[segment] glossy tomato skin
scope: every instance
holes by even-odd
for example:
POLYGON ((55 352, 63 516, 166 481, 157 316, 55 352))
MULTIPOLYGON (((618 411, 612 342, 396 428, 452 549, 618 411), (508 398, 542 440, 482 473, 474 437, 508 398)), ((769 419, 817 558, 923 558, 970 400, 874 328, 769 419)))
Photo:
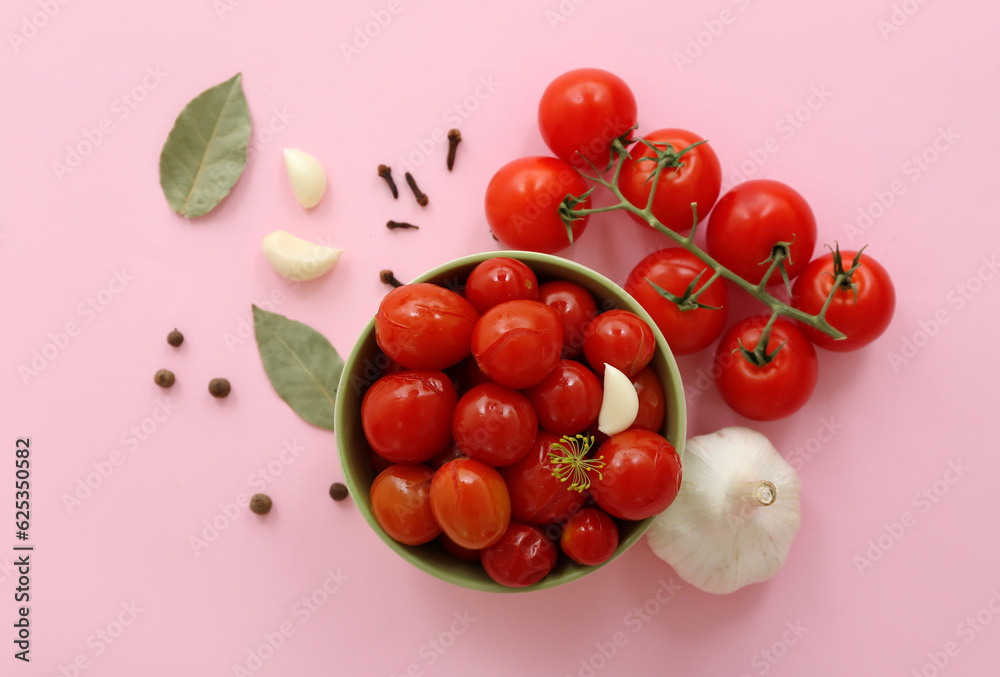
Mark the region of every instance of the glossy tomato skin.
POLYGON ((603 390, 601 382, 591 370, 579 362, 568 360, 560 360, 550 373, 539 383, 525 390, 525 394, 538 416, 538 421, 542 428, 557 435, 574 435, 585 431, 596 422, 602 404, 603 390))
POLYGON ((753 365, 738 352, 739 342, 750 351, 754 350, 769 318, 755 315, 737 323, 725 333, 717 348, 716 361, 722 368, 715 382, 724 401, 737 413, 752 420, 769 421, 787 417, 805 405, 815 388, 818 377, 818 359, 813 345, 792 321, 780 317, 774 324, 768 344, 768 352, 772 353, 777 346, 784 344, 770 363, 761 367, 753 365))
POLYGON ((561 549, 572 560, 583 565, 597 565, 609 560, 617 548, 619 540, 618 528, 613 519, 604 511, 593 508, 583 508, 580 512, 569 518, 563 527, 560 542, 561 549))
POLYGON ((588 493, 567 490, 568 483, 563 483, 551 473, 553 468, 547 455, 554 444, 559 443, 559 437, 551 433, 540 431, 531 449, 518 463, 499 469, 509 490, 512 518, 524 522, 543 525, 561 522, 579 510, 587 499, 588 493))
MULTIPOLYGON (((571 165, 560 159, 547 157, 525 157, 513 161, 500 168, 491 180, 486 190, 485 203, 486 218, 492 231, 503 244, 511 248, 546 253, 554 253, 571 246, 566 227, 558 213, 558 206, 567 195, 579 197, 589 189, 586 182, 571 165)), ((572 222, 573 241, 577 240, 584 232, 589 216, 572 222)), ((578 205, 583 208, 590 208, 590 197, 578 205)))
POLYGON ((559 315, 563 328, 563 345, 562 356, 567 359, 582 355, 584 334, 588 325, 598 314, 597 304, 590 292, 581 285, 567 281, 553 281, 544 283, 540 286, 538 300, 556 310, 559 315))
POLYGON ((438 541, 444 550, 456 558, 469 562, 480 562, 480 550, 465 548, 457 544, 445 534, 441 533, 438 537, 438 541))
POLYGON ((451 420, 458 398, 452 383, 443 372, 409 370, 388 375, 376 381, 363 397, 361 409, 363 431, 370 445, 377 454, 395 463, 422 463, 444 449, 451 441, 451 420))
POLYGON ((622 79, 607 71, 591 68, 583 68, 570 71, 559 76, 550 83, 541 97, 538 113, 539 128, 544 141, 556 156, 583 170, 591 168, 584 157, 602 170, 609 162, 611 141, 625 134, 637 122, 637 108, 633 92, 622 79))
POLYGON ((456 445, 461 453, 495 467, 509 465, 521 459, 531 448, 538 431, 538 420, 535 410, 526 396, 520 392, 503 387, 494 383, 486 383, 474 387, 461 397, 455 409, 452 430, 456 445))
POLYGON ((563 342, 562 324, 556 311, 550 307, 537 301, 515 300, 492 307, 480 319, 473 330, 472 341, 473 356, 482 371, 497 383, 511 389, 523 389, 539 383, 558 362, 563 342))
POLYGON ((680 459, 672 444, 660 435, 650 431, 630 429, 608 438, 591 457, 602 458, 606 465, 601 470, 601 475, 591 474, 591 494, 599 507, 614 517, 630 520, 642 520, 662 512, 673 502, 679 490, 682 476, 680 459))
MULTIPOLYGON (((888 326, 894 313, 896 298, 894 286, 886 269, 872 257, 862 253, 860 265, 852 275, 852 281, 857 290, 840 289, 836 292, 827 310, 826 318, 831 325, 848 336, 839 341, 818 330, 800 323, 799 327, 816 346, 833 351, 844 352, 856 350, 872 342, 880 336, 888 326)), ((813 260, 797 278, 793 287, 792 306, 814 315, 821 310, 834 283, 833 255, 829 253, 813 260)), ((856 255, 856 251, 841 251, 844 268, 849 268, 856 255)))
POLYGON ((504 481, 497 470, 479 461, 466 458, 448 462, 436 471, 432 480, 430 492, 430 503, 435 520, 445 534, 461 547, 476 550, 484 548, 498 541, 508 527, 511 514, 510 498, 504 481))
POLYGON ((423 465, 395 464, 379 474, 373 482, 370 492, 373 513, 377 522, 391 538, 408 545, 418 545, 431 541, 442 532, 432 514, 429 498, 431 482, 435 471, 423 465))
MULTIPOLYGON (((663 169, 656 184, 656 193, 652 207, 653 214, 660 223, 679 234, 685 234, 691 231, 694 221, 691 203, 696 203, 699 222, 709 213, 718 198, 722 183, 722 171, 717 155, 709 143, 703 143, 689 150, 678 159, 683 166, 663 169)), ((631 158, 624 158, 620 171, 618 185, 625 198, 636 207, 645 208, 653 185, 651 178, 656 165, 654 150, 640 142, 630 148, 631 158)), ((643 136, 662 150, 668 143, 677 153, 704 139, 690 131, 679 129, 661 129, 643 136)), ((645 221, 632 214, 633 219, 649 227, 645 221)))
MULTIPOLYGON (((790 242, 791 261, 786 260, 785 265, 789 279, 793 279, 806 267, 814 251, 817 235, 816 222, 812 211, 805 199, 795 190, 781 182, 770 180, 751 180, 737 185, 720 199, 709 219, 706 235, 708 252, 722 265, 754 284, 758 284, 768 269, 769 263, 762 264, 771 254, 775 243, 790 242)), ((770 286, 784 283, 776 270, 768 280, 770 286)))
POLYGON ((375 325, 376 339, 379 346, 390 359, 408 369, 441 370, 458 363, 470 353, 472 331, 479 317, 474 307, 461 295, 433 283, 406 284, 389 292, 380 303, 375 325))
POLYGON ((495 257, 478 264, 469 275, 466 283, 465 297, 481 315, 491 307, 506 301, 521 299, 537 300, 539 285, 534 272, 522 262, 508 257, 495 257))
POLYGON ((494 544, 482 550, 480 554, 483 568, 494 581, 509 587, 523 587, 534 584, 546 576, 555 565, 557 558, 557 550, 553 544, 537 526, 512 522, 501 538, 494 544))
POLYGON ((653 332, 643 319, 628 311, 617 309, 600 314, 587 328, 584 339, 584 355, 596 374, 603 376, 606 362, 631 378, 650 363, 655 351, 655 340, 653 332))
POLYGON ((712 275, 712 271, 693 254, 680 247, 660 250, 647 256, 631 271, 624 288, 651 316, 675 355, 684 355, 697 352, 711 345, 721 334, 725 327, 728 314, 728 293, 723 279, 717 280, 697 298, 698 302, 718 309, 696 308, 681 311, 677 304, 663 297, 648 281, 681 298, 692 281, 701 273, 701 277, 695 289, 701 291, 712 275))
POLYGON ((650 367, 645 367, 632 378, 632 382, 636 389, 639 401, 639 410, 635 420, 630 428, 648 430, 654 432, 658 432, 662 430, 666 414, 666 397, 660 380, 655 371, 650 367))

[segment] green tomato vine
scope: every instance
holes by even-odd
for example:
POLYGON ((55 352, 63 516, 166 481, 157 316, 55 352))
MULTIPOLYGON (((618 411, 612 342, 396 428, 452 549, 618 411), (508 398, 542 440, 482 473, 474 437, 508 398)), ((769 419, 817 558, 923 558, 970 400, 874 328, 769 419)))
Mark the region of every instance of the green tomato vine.
MULTIPOLYGON (((683 311, 695 308, 711 308, 697 302, 698 297, 711 285, 722 279, 728 280, 770 309, 771 315, 754 350, 749 350, 741 345, 740 350, 744 357, 754 365, 763 366, 774 358, 781 346, 769 353, 767 349, 771 330, 777 318, 783 316, 819 330, 838 340, 847 337, 826 320, 826 311, 838 290, 853 288, 851 276, 860 263, 860 251, 849 270, 842 265, 835 267, 835 282, 821 310, 815 315, 808 314, 785 303, 766 290, 767 283, 776 271, 780 274, 790 294, 791 288, 784 263, 789 257, 790 242, 778 242, 773 246, 771 256, 760 264, 768 264, 768 268, 762 280, 755 285, 725 267, 694 243, 698 223, 697 204, 692 202, 693 227, 688 235, 681 235, 663 225, 651 212, 661 172, 672 169, 676 171, 683 165, 683 155, 694 146, 676 152, 669 144, 659 144, 640 138, 632 141, 631 131, 611 142, 611 160, 603 173, 588 159, 593 175, 582 174, 584 178, 598 184, 580 196, 567 195, 559 206, 559 212, 572 240, 571 223, 591 214, 615 211, 623 211, 636 215, 654 229, 664 234, 701 260, 712 273, 707 282, 695 292, 695 287, 701 275, 692 282, 682 296, 676 296, 647 280, 662 296, 675 303, 683 311), (627 146, 637 142, 654 150, 656 156, 648 160, 657 163, 648 180, 653 183, 645 207, 637 207, 626 199, 618 186, 623 157, 630 157, 627 146), (617 203, 605 207, 585 208, 580 206, 598 185, 606 189, 616 198, 617 203), (609 180, 604 175, 613 168, 613 174, 609 180)), ((839 246, 834 253, 835 261, 840 261, 839 246)))

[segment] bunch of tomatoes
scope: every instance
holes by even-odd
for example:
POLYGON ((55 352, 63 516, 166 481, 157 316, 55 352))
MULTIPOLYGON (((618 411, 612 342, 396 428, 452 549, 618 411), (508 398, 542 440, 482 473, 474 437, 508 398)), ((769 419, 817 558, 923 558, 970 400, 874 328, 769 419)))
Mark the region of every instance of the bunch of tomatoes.
POLYGON ((607 561, 618 548, 618 520, 641 520, 660 513, 674 500, 681 483, 680 459, 672 444, 658 433, 664 426, 666 405, 663 386, 650 364, 656 351, 653 330, 636 314, 615 308, 599 312, 597 302, 584 286, 560 279, 540 283, 530 267, 514 258, 496 257, 478 264, 465 281, 464 293, 431 283, 406 284, 386 294, 376 316, 376 341, 390 364, 364 394, 361 409, 362 424, 377 474, 370 491, 373 515, 384 531, 399 542, 417 546, 435 540, 456 557, 481 563, 488 575, 500 584, 519 588, 538 582, 553 569, 561 552, 580 565, 595 565, 607 561), (603 402, 602 374, 609 364, 631 378, 640 400, 638 416, 630 429, 603 439, 595 450, 593 432, 603 402))
POLYGON ((728 290, 715 271, 723 267, 768 294, 783 282, 791 286, 790 307, 800 312, 799 318, 759 316, 747 318, 731 326, 718 343, 716 354, 717 387, 724 400, 739 414, 755 420, 772 420, 788 416, 806 403, 817 383, 818 361, 814 346, 835 351, 853 351, 875 340, 887 328, 895 308, 895 289, 885 268, 865 253, 834 250, 812 259, 817 239, 816 219, 809 205, 795 189, 775 180, 752 180, 739 184, 720 198, 722 175, 719 159, 710 144, 693 132, 674 128, 658 129, 636 138, 637 106, 631 90, 621 78, 599 69, 576 69, 554 79, 543 93, 537 114, 541 135, 556 157, 527 157, 512 161, 499 170, 488 185, 485 202, 487 220, 495 236, 507 247, 552 253, 570 246, 586 230, 591 188, 580 170, 602 175, 615 168, 613 189, 632 218, 647 229, 653 225, 635 210, 646 210, 663 227, 682 237, 690 233, 697 218, 707 216, 706 253, 690 241, 649 254, 630 274, 625 288, 651 315, 676 355, 699 352, 715 342, 727 327, 728 290), (847 337, 837 340, 801 318, 822 312, 827 322, 847 337), (705 255, 718 265, 709 267, 705 255))

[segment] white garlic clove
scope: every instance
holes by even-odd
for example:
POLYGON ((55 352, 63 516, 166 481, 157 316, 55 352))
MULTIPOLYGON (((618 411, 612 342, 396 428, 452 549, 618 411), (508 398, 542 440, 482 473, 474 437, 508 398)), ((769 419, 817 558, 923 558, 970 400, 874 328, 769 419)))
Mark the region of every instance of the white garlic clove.
POLYGON ((606 363, 605 368, 602 405, 598 416, 598 429, 603 433, 609 436, 617 434, 629 428, 634 422, 638 414, 639 406, 638 394, 631 380, 621 371, 606 363))
POLYGON ((332 248, 310 242, 280 230, 271 233, 263 238, 262 247, 265 256, 276 272, 289 279, 297 281, 306 281, 314 279, 328 272, 337 262, 344 250, 340 248, 332 248))
POLYGON ((670 508, 655 518, 647 534, 649 543, 655 554, 672 566, 683 580, 706 592, 725 594, 772 577, 782 568, 800 524, 800 483, 797 474, 762 433, 744 427, 732 427, 690 439, 685 445, 684 472, 680 492, 670 508))
POLYGON ((316 206, 324 196, 327 184, 326 175, 321 165, 315 158, 301 150, 286 148, 284 154, 286 169, 296 198, 302 206, 308 209, 316 206))

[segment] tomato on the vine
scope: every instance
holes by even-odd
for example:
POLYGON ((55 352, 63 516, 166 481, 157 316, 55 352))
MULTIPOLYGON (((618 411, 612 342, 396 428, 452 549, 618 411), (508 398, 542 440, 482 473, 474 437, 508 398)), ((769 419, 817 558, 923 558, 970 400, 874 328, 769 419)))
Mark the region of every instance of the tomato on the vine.
POLYGON ((655 351, 655 340, 653 332, 645 321, 635 314, 625 310, 616 309, 601 314, 590 324, 585 332, 584 343, 584 354, 592 369, 599 375, 604 375, 606 362, 631 378, 651 361, 655 351))
POLYGON ((601 171, 609 163, 611 142, 627 133, 637 122, 637 105, 632 91, 622 79, 608 71, 592 68, 580 68, 560 75, 547 86, 539 102, 538 123, 542 138, 555 155, 581 169, 589 169, 588 159, 601 171))
MULTIPOLYGON (((485 203, 486 218, 493 233, 507 247, 546 253, 554 253, 572 245, 566 226, 559 214, 559 204, 568 196, 579 197, 588 191, 588 186, 580 174, 568 163, 557 158, 545 157, 525 157, 513 161, 500 168, 491 180, 486 190, 485 203)), ((589 216, 584 216, 570 222, 574 242, 584 233, 589 216)), ((581 208, 590 208, 590 196, 575 206, 581 208)))
POLYGON ((507 257, 494 257, 477 265, 468 276, 465 289, 465 297, 481 315, 490 308, 503 302, 518 299, 537 300, 539 292, 538 281, 533 271, 523 262, 507 257))
POLYGON ((596 565, 605 562, 614 554, 619 542, 619 533, 614 520, 604 511, 593 508, 585 508, 568 519, 563 527, 560 541, 561 549, 572 560, 583 565, 596 565))
POLYGON ((680 488, 682 475, 680 458, 672 444, 659 434, 644 430, 630 429, 613 436, 603 443, 596 452, 592 452, 591 458, 602 460, 606 464, 591 476, 590 492, 599 507, 615 517, 630 520, 642 520, 662 512, 673 502, 680 488))
POLYGON ((432 514, 429 498, 431 482, 435 472, 426 466, 420 465, 394 464, 382 472, 375 478, 370 489, 370 496, 373 515, 378 523, 391 538, 408 545, 418 545, 431 541, 442 532, 432 514))
POLYGON ((456 445, 463 454, 492 466, 509 465, 519 460, 530 450, 538 431, 538 420, 535 410, 527 397, 518 391, 505 388, 495 383, 486 383, 472 388, 460 398, 454 412, 453 423, 453 434, 456 445))
POLYGON ((452 382, 444 373, 436 371, 403 371, 379 378, 366 393, 361 404, 362 425, 366 437, 373 450, 384 458, 397 463, 422 463, 444 449, 452 440, 452 417, 458 398, 452 382))
POLYGON ((515 522, 510 524, 503 536, 494 544, 483 549, 480 554, 483 568, 494 581, 509 587, 523 587, 534 584, 546 576, 555 565, 557 558, 557 549, 539 527, 515 522))
MULTIPOLYGON (((753 284, 759 284, 771 264, 767 261, 780 241, 787 243, 789 257, 783 261, 789 280, 793 279, 805 268, 813 254, 817 237, 816 221, 812 211, 805 199, 795 190, 783 183, 772 180, 751 180, 737 185, 720 199, 709 219, 706 235, 708 252, 722 265, 753 284)), ((781 284, 783 280, 777 269, 768 279, 768 285, 781 284)))
POLYGON ((450 461, 436 471, 431 482, 430 501, 433 516, 443 532, 459 546, 470 549, 481 549, 494 543, 503 535, 510 521, 511 511, 510 497, 503 479, 496 469, 474 459, 463 458, 450 461))
POLYGON ((597 420, 602 405, 603 387, 596 375, 580 362, 569 360, 560 360, 550 373, 539 383, 525 390, 525 394, 538 416, 538 423, 543 429, 558 435, 574 435, 586 430, 597 420))
POLYGON ((724 280, 718 279, 702 292, 712 275, 712 270, 686 249, 676 247, 656 251, 644 258, 630 273, 624 288, 652 317, 675 355, 685 355, 700 351, 715 341, 724 330, 728 312, 728 294, 724 280), (652 284, 682 299, 686 290, 700 273, 699 281, 692 291, 699 294, 695 302, 709 308, 695 306, 682 310, 675 302, 664 297, 652 284))
POLYGON ((539 288, 538 301, 555 309, 559 315, 564 331, 562 356, 566 358, 577 357, 582 354, 584 333, 588 325, 598 314, 596 302, 588 290, 582 286, 572 282, 559 280, 543 283, 539 288))
POLYGON ((457 363, 470 353, 472 331, 479 317, 474 307, 461 295, 437 285, 428 283, 406 284, 389 292, 380 303, 375 325, 376 341, 387 357, 408 369, 441 370, 457 363))
MULTIPOLYGON (((722 170, 716 153, 704 139, 694 133, 680 129, 662 129, 644 135, 645 140, 654 146, 657 150, 640 141, 630 148, 630 156, 623 159, 619 174, 618 187, 626 199, 637 208, 645 208, 654 185, 651 178, 658 164, 663 164, 655 186, 652 213, 660 223, 679 234, 689 233, 695 220, 691 204, 696 203, 699 222, 709 213, 719 196, 722 182, 722 170)), ((647 222, 630 212, 630 216, 638 222, 648 226, 647 222)))
MULTIPOLYGON (((862 254, 846 285, 837 288, 824 316, 832 326, 847 336, 840 341, 819 330, 800 323, 800 327, 810 340, 819 347, 840 352, 853 351, 871 343, 883 333, 891 321, 895 307, 895 289, 888 272, 879 262, 866 254, 862 254)), ((858 251, 838 251, 814 259, 796 279, 792 292, 792 306, 813 315, 820 311, 834 286, 836 275, 852 267, 848 264, 858 256, 858 251)))
POLYGON ((737 413, 752 420, 765 421, 776 420, 790 415, 805 405, 814 390, 818 377, 818 359, 814 347, 795 323, 780 316, 773 325, 768 342, 767 352, 770 356, 767 363, 759 366, 750 362, 741 352, 741 347, 754 352, 769 318, 764 316, 753 316, 736 323, 725 333, 718 346, 715 361, 722 368, 715 382, 722 399, 737 413))
POLYGON ((562 325, 557 312, 552 308, 537 301, 515 300, 503 303, 487 310, 476 324, 472 336, 472 353, 481 370, 497 383, 508 388, 517 389, 527 388, 541 381, 558 362, 563 343, 562 325))

